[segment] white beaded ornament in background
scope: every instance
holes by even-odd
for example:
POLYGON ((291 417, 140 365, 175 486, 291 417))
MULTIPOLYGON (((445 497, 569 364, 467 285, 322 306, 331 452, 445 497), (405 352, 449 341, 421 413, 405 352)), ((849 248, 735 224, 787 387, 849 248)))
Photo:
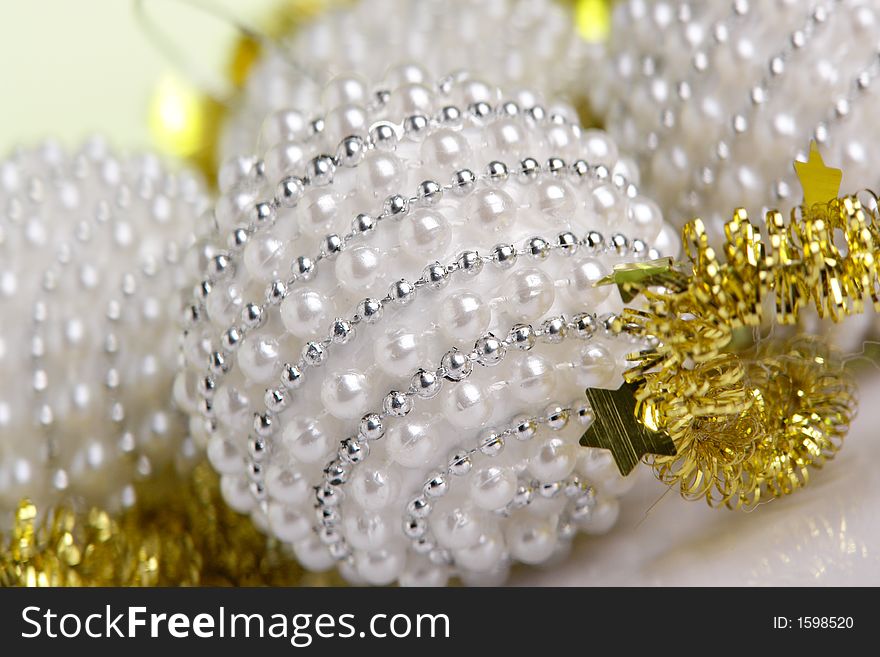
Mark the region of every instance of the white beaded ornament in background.
POLYGON ((716 240, 722 237, 723 224, 737 206, 758 213, 764 207, 799 203, 802 194, 791 164, 795 158, 806 159, 811 138, 818 141, 826 163, 844 169, 843 191, 875 188, 880 172, 880 156, 874 145, 880 137, 880 126, 873 113, 880 88, 879 0, 734 0, 711 2, 656 0, 628 0, 615 6, 606 67, 588 80, 588 93, 621 148, 638 156, 642 175, 642 189, 660 203, 668 219, 679 225, 698 215, 708 220, 716 240))
POLYGON ((56 502, 93 503, 112 510, 133 502, 132 481, 186 452, 181 445, 186 433, 186 421, 173 409, 170 391, 178 360, 179 316, 178 290, 186 278, 182 265, 197 219, 210 205, 200 180, 188 173, 168 173, 154 155, 120 158, 95 139, 71 154, 50 141, 37 149, 19 149, 0 162, 0 414, 0 512, 5 522, 22 497, 28 497, 43 509, 56 502))
POLYGON ((179 402, 204 421, 209 459, 221 475, 225 500, 292 547, 305 568, 321 570, 336 564, 349 581, 376 584, 442 584, 455 574, 468 583, 501 581, 511 562, 541 563, 564 553, 574 532, 605 532, 617 517, 617 495, 628 488, 607 453, 580 447, 577 440, 592 416, 582 394, 586 386, 618 387, 631 343, 607 331, 607 316, 623 306, 615 289, 591 285, 616 263, 675 252, 675 236, 655 205, 622 176, 615 144, 602 132, 581 129, 569 107, 551 115, 540 106, 516 103, 495 87, 463 75, 432 81, 421 67, 409 64, 395 86, 344 75, 328 83, 311 132, 294 132, 266 141, 262 157, 233 159, 221 168, 215 244, 199 246, 211 259, 191 312, 192 323, 185 337, 187 365, 178 382, 179 402), (357 123, 339 121, 340 90, 356 86, 368 100, 357 123), (410 79, 420 79, 425 96, 414 104, 410 79))
MULTIPOLYGON (((399 113, 418 109, 435 95, 431 85, 438 77, 466 68, 476 80, 489 80, 511 92, 528 88, 534 97, 520 99, 525 105, 546 104, 552 99, 564 97, 582 74, 590 46, 578 37, 570 9, 553 0, 361 0, 325 11, 308 24, 298 26, 295 34, 272 49, 254 66, 222 140, 221 152, 227 157, 252 154, 264 118, 272 112, 294 108, 305 110, 302 115, 279 114, 277 121, 264 127, 261 145, 276 143, 286 131, 293 133, 308 129, 312 109, 329 104, 340 108, 326 119, 330 133, 338 126, 360 127, 362 109, 373 101, 366 80, 382 83, 378 89, 401 88, 394 100, 399 113), (389 63, 418 62, 419 70, 406 66, 389 68, 389 63), (324 86, 332 77, 353 71, 358 73, 324 86)), ((453 100, 464 105, 473 100, 488 100, 485 86, 476 81, 453 100)))

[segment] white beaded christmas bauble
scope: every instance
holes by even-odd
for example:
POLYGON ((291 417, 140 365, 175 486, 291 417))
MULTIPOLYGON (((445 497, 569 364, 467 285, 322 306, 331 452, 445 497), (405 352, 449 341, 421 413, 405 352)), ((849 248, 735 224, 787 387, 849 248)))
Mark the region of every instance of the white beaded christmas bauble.
MULTIPOLYGON (((410 93, 406 81, 364 108, 363 129, 289 136, 291 141, 267 142, 260 158, 231 160, 219 173, 223 191, 215 209, 216 249, 199 288, 211 291, 191 309, 194 320, 185 336, 187 365, 178 382, 179 400, 206 430, 208 458, 221 474, 225 500, 292 548, 306 568, 325 569, 336 563, 350 581, 374 584, 442 583, 455 574, 470 584, 500 581, 511 562, 543 563, 565 552, 576 531, 603 532, 615 522, 618 495, 627 487, 607 453, 578 446, 578 438, 593 418, 582 391, 587 386, 617 388, 633 344, 609 330, 609 316, 623 307, 616 289, 592 286, 617 263, 675 253, 675 236, 656 206, 624 178, 614 143, 603 132, 583 130, 568 112, 550 115, 540 106, 522 105, 492 86, 484 101, 459 102, 473 78, 463 75, 429 83, 429 104, 403 110, 397 96, 410 93), (289 158, 281 168, 269 163, 281 151, 289 158)), ((320 118, 336 112, 335 97, 325 90, 328 103, 312 111, 320 118)))
MULTIPOLYGON (((397 113, 414 113, 430 105, 436 99, 435 80, 456 70, 467 69, 474 79, 457 89, 455 102, 463 107, 478 101, 496 102, 487 80, 512 92, 531 90, 519 99, 524 105, 545 104, 553 98, 563 97, 582 73, 590 47, 577 36, 570 8, 552 0, 361 0, 326 10, 309 23, 297 27, 296 34, 268 50, 249 75, 239 106, 235 108, 220 149, 227 156, 252 154, 258 136, 262 146, 279 142, 285 135, 296 136, 309 130, 315 108, 325 106, 333 108, 323 118, 325 131, 337 139, 364 128, 365 108, 373 102, 375 93, 399 88, 393 100, 397 113), (273 119, 263 125, 264 117, 276 112, 273 119), (284 111, 298 108, 297 114, 284 111)), ((501 132, 499 138, 515 137, 515 132, 501 132)))
POLYGON ((871 147, 880 135, 872 110, 878 91, 877 31, 880 9, 878 0, 787 0, 704 2, 674 2, 670 0, 628 0, 615 6, 606 67, 589 79, 588 92, 618 144, 639 157, 643 189, 658 201, 669 219, 681 224, 697 215, 709 220, 717 238, 734 208, 745 207, 756 213, 764 207, 800 203, 801 191, 791 164, 795 158, 806 160, 811 138, 818 142, 826 162, 844 170, 842 190, 854 191, 875 185, 880 160, 871 147))
POLYGON ((132 502, 132 481, 180 455, 187 422, 173 409, 170 391, 177 363, 179 314, 176 291, 187 278, 182 265, 198 217, 210 205, 200 181, 188 173, 169 173, 153 155, 120 158, 96 138, 72 154, 49 142, 38 148, 17 150, 0 163, 0 429, 0 514, 10 513, 24 496, 44 507, 58 501, 95 504, 112 509, 132 502))

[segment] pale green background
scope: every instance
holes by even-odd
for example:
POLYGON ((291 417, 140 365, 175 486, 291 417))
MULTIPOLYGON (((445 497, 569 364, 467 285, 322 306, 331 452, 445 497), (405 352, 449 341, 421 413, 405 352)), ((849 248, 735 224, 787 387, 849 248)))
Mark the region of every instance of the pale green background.
MULTIPOLYGON (((149 102, 158 80, 176 69, 152 43, 139 25, 132 0, 0 0, 0 149, 5 154, 14 144, 31 145, 50 135, 72 145, 96 131, 106 135, 114 146, 124 150, 151 148, 151 138, 147 123, 149 102)), ((224 23, 177 0, 146 0, 146 7, 203 78, 217 81, 235 43, 236 32, 224 23)), ((205 0, 208 5, 221 8, 256 25, 274 4, 273 0, 205 0)))

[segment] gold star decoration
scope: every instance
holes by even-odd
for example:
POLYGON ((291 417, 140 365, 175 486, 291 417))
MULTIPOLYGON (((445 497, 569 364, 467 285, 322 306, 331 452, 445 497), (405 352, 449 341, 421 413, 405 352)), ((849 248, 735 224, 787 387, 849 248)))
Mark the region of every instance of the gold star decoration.
POLYGON ((594 411, 595 419, 580 439, 580 445, 610 450, 621 474, 628 475, 645 454, 652 454, 672 456, 676 454, 676 448, 670 437, 664 432, 658 430, 653 408, 650 404, 636 401, 638 385, 633 383, 625 383, 616 390, 592 388, 586 390, 587 397, 594 411))
POLYGON ((820 203, 825 204, 831 199, 838 198, 842 177, 842 171, 825 165, 816 143, 812 141, 807 162, 795 161, 794 167, 804 193, 804 206, 808 208, 820 203))
POLYGON ((615 264, 612 273, 594 282, 593 287, 612 284, 617 285, 623 302, 628 303, 637 296, 647 287, 659 286, 668 288, 677 289, 686 286, 688 278, 676 269, 672 258, 667 257, 643 262, 636 262, 615 264))

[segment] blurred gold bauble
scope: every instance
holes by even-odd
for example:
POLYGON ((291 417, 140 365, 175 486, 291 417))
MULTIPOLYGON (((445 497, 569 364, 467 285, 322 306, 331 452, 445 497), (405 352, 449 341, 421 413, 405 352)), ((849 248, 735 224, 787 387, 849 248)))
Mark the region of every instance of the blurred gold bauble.
POLYGON ((255 528, 249 517, 236 514, 222 499, 217 476, 207 463, 202 463, 185 477, 169 471, 138 488, 138 504, 115 517, 100 509, 78 512, 68 508, 59 508, 42 513, 28 501, 20 503, 11 535, 0 538, 0 586, 312 586, 341 584, 337 575, 306 573, 278 542, 269 539, 255 528))
MULTIPOLYGON (((214 98, 192 80, 187 80, 183 75, 170 73, 162 77, 156 85, 150 101, 148 119, 150 131, 158 151, 182 161, 200 170, 213 185, 216 179, 218 138, 226 114, 236 92, 244 85, 252 65, 260 57, 262 44, 260 40, 233 25, 240 33, 226 62, 222 64, 223 76, 229 83, 231 98, 214 98)), ((268 40, 276 39, 295 30, 297 26, 329 7, 343 4, 348 0, 278 0, 277 6, 258 21, 261 37, 268 40)))
MULTIPOLYGON (((230 82, 233 98, 215 98, 180 75, 168 74, 157 83, 149 108, 149 127, 158 151, 186 162, 203 173, 208 181, 214 184, 219 163, 217 149, 220 133, 230 102, 245 83, 253 65, 260 57, 264 41, 242 32, 235 43, 224 67, 224 77, 230 82)), ((298 26, 329 8, 351 3, 354 0, 278 0, 277 5, 265 16, 257 21, 262 39, 271 41, 294 32, 298 26)), ((606 39, 610 30, 610 17, 613 0, 559 0, 562 4, 571 5, 579 34, 588 42, 599 43, 606 39)), ((595 120, 585 114, 584 125, 595 125, 595 120)), ((578 103, 578 112, 585 113, 586 103, 578 103)))

